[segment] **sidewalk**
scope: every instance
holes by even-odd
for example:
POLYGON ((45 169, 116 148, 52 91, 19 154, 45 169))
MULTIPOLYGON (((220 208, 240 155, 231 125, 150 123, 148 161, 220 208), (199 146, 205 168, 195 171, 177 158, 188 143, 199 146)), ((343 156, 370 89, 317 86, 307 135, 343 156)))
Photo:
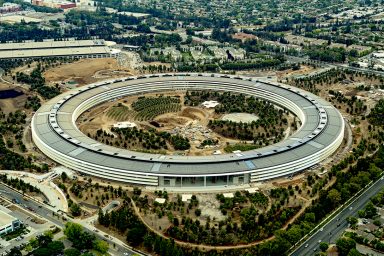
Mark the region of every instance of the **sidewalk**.
POLYGON ((50 181, 50 177, 52 177, 55 173, 54 171, 40 175, 33 174, 28 172, 18 171, 8 171, 0 170, 0 173, 6 173, 9 177, 14 178, 18 178, 40 189, 40 190, 47 198, 50 204, 55 207, 56 210, 60 210, 68 213, 68 203, 66 198, 63 192, 54 184, 50 181))

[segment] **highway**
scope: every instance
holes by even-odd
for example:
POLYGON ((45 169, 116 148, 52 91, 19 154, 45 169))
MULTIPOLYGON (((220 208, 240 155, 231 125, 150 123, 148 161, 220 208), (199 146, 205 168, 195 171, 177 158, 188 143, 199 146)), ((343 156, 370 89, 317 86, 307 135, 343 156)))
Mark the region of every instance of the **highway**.
MULTIPOLYGON (((17 199, 21 205, 26 205, 27 207, 31 207, 34 211, 34 213, 42 218, 47 220, 53 223, 62 229, 64 228, 66 221, 63 219, 64 215, 59 217, 57 213, 49 208, 50 207, 39 203, 32 200, 24 200, 23 195, 15 191, 0 183, 0 192, 2 197, 6 198, 11 201, 13 199, 17 199), (52 214, 55 213, 55 216, 52 214)), ((112 255, 120 256, 126 255, 124 256, 137 255, 146 255, 137 251, 133 251, 126 246, 123 246, 118 243, 113 241, 118 239, 114 238, 116 239, 107 238, 99 234, 101 232, 94 232, 97 229, 91 230, 84 225, 82 225, 84 230, 94 235, 98 238, 107 241, 109 244, 109 253, 112 255)), ((65 217, 67 220, 68 218, 66 215, 65 217)))
POLYGON ((375 182, 356 199, 349 204, 338 214, 327 223, 324 226, 308 239, 304 242, 290 255, 295 256, 301 256, 314 255, 315 253, 320 251, 319 246, 319 241, 324 242, 331 243, 335 243, 336 241, 341 235, 348 226, 346 218, 350 216, 357 216, 357 212, 365 206, 369 201, 371 197, 375 195, 384 188, 384 177, 375 182))

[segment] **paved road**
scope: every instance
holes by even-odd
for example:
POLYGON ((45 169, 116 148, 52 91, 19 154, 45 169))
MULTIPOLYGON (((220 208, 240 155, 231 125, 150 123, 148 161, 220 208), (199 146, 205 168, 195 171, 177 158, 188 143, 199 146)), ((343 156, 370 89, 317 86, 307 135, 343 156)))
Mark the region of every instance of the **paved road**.
POLYGON ((311 60, 307 57, 299 57, 286 55, 287 59, 295 60, 297 62, 301 61, 304 62, 311 61, 309 62, 320 64, 326 67, 335 68, 339 68, 344 69, 361 72, 364 73, 373 74, 381 76, 384 76, 384 71, 375 70, 366 68, 354 67, 347 65, 349 64, 335 63, 331 63, 319 61, 315 61, 311 60))
POLYGON ((293 256, 301 256, 314 255, 316 251, 319 251, 319 241, 330 243, 335 243, 347 227, 348 225, 346 218, 350 216, 357 216, 357 212, 361 209, 369 202, 370 198, 376 194, 383 189, 384 185, 384 178, 382 178, 376 182, 372 185, 362 194, 358 198, 348 205, 336 216, 331 220, 324 226, 322 231, 319 230, 291 254, 293 256))
MULTIPOLYGON (((384 71, 375 70, 366 68, 354 67, 350 66, 347 64, 326 62, 314 60, 310 60, 308 56, 294 56, 285 54, 288 63, 294 63, 307 62, 314 63, 326 68, 337 68, 344 69, 361 72, 364 73, 373 74, 381 76, 384 76, 384 71)), ((276 55, 278 55, 276 53, 268 51, 262 51, 262 52, 271 54, 276 55)), ((328 70, 327 69, 323 69, 323 70, 318 73, 321 73, 328 70)), ((305 76, 307 75, 302 75, 305 76)))
MULTIPOLYGON (((50 209, 49 206, 44 205, 30 200, 24 200, 23 196, 19 193, 7 187, 0 183, 0 192, 2 196, 10 200, 15 199, 19 201, 21 205, 25 205, 32 208, 38 216, 39 216, 52 222, 58 226, 63 229, 65 225, 66 221, 62 217, 58 217, 56 212, 54 217, 53 213, 56 211, 54 209, 50 209)), ((84 225, 83 226, 84 230, 88 232, 93 234, 100 239, 106 240, 110 244, 110 248, 109 252, 113 255, 119 256, 125 253, 128 255, 145 255, 134 251, 125 246, 120 245, 102 236, 97 232, 92 231, 84 225), (115 244, 115 246, 112 245, 115 244)))

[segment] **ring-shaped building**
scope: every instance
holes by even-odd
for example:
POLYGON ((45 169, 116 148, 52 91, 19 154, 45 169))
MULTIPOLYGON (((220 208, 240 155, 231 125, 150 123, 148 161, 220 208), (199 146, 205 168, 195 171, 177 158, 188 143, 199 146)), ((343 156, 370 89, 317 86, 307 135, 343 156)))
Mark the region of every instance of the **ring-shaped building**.
POLYGON ((91 84, 67 91, 44 104, 34 115, 32 121, 32 138, 37 147, 47 156, 58 163, 79 172, 109 180, 149 186, 170 187, 198 187, 238 185, 262 181, 284 176, 288 176, 307 169, 317 164, 333 154, 342 143, 344 135, 344 121, 340 113, 332 104, 313 94, 297 88, 263 79, 218 74, 172 73, 140 76, 136 76, 91 84), (261 148, 244 152, 205 156, 186 156, 153 154, 137 152, 105 145, 83 134, 76 125, 76 120, 81 114, 95 106, 122 97, 156 92, 181 91, 186 90, 207 90, 240 93, 266 100, 291 112, 301 121, 301 125, 295 133, 281 142, 261 148))

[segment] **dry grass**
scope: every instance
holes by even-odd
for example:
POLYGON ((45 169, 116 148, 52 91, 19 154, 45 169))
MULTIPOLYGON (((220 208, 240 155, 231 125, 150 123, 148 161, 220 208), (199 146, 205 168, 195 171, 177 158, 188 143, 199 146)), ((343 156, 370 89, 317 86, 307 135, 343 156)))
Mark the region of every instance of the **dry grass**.
MULTIPOLYGON (((44 74, 47 82, 51 83, 72 80, 76 81, 80 85, 96 82, 96 81, 101 80, 93 75, 101 71, 106 71, 121 70, 130 71, 123 68, 119 67, 116 59, 112 58, 107 58, 105 59, 82 59, 78 61, 71 63, 65 64, 52 68, 48 69, 44 74)), ((119 77, 119 72, 115 74, 119 77)), ((123 73, 124 77, 128 74, 123 73)))

